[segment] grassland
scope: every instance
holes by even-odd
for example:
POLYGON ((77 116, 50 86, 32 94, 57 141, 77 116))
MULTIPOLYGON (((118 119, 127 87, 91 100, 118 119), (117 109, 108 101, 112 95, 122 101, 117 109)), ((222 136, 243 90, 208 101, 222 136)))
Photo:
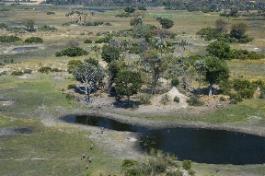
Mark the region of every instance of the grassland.
MULTIPOLYGON (((14 103, 9 106, 0 106, 0 128, 27 127, 34 129, 31 134, 19 134, 15 136, 0 137, 0 175, 19 175, 23 176, 44 175, 70 175, 85 175, 85 173, 92 173, 99 176, 99 172, 116 173, 120 170, 120 160, 97 148, 90 152, 89 148, 94 143, 88 139, 89 134, 78 129, 63 126, 49 127, 44 126, 41 121, 46 118, 56 118, 63 114, 76 111, 88 110, 88 108, 66 97, 63 93, 69 84, 74 82, 71 76, 64 72, 46 74, 36 73, 39 67, 48 66, 66 70, 67 62, 73 58, 66 57, 55 57, 55 52, 66 47, 72 42, 78 42, 80 47, 90 50, 91 45, 82 43, 87 38, 96 39, 98 32, 115 31, 129 29, 130 18, 119 18, 114 16, 122 12, 119 10, 102 12, 96 12, 95 16, 89 16, 87 20, 109 22, 111 26, 84 27, 78 26, 63 26, 62 24, 71 21, 65 15, 69 9, 44 6, 37 6, 28 8, 14 7, 9 11, 1 12, 0 23, 5 23, 12 26, 20 26, 22 22, 28 19, 33 19, 38 26, 45 25, 55 26, 58 30, 54 32, 48 32, 38 31, 34 33, 14 33, 0 29, 0 35, 15 34, 24 39, 30 36, 38 36, 44 38, 43 50, 14 54, 0 54, 0 61, 13 59, 15 63, 5 63, 4 67, 12 70, 22 70, 30 67, 34 72, 30 75, 16 76, 6 75, 0 76, 0 99, 10 100, 14 103), (89 153, 93 159, 92 165, 80 159, 83 153, 89 153), (46 11, 55 11, 56 15, 46 15, 46 11)), ((265 111, 264 100, 252 99, 200 117, 180 116, 151 117, 152 119, 177 120, 191 122, 203 122, 216 124, 233 123, 239 125, 254 125, 258 127, 263 127, 265 123, 265 111)), ((155 18, 159 16, 167 17, 173 20, 175 24, 171 31, 177 33, 179 39, 184 38, 199 45, 200 51, 207 43, 194 34, 201 28, 214 25, 215 20, 220 17, 217 13, 188 12, 184 11, 168 11, 158 8, 149 10, 145 13, 144 22, 151 24, 158 25, 155 18)), ((265 79, 265 60, 250 61, 234 60, 228 62, 232 78, 243 78, 251 80, 265 79)), ((195 168, 200 176, 213 175, 238 175, 246 173, 253 173, 253 175, 264 175, 264 165, 250 166, 226 166, 195 164, 195 168), (216 173, 216 170, 222 170, 222 173, 216 173)), ((250 49, 258 47, 264 54, 265 46, 265 22, 256 18, 239 17, 229 19, 230 23, 242 21, 249 24, 249 35, 256 40, 246 45, 236 44, 232 46, 236 48, 250 49)), ((21 42, 10 44, 0 44, 0 50, 4 50, 8 47, 25 45, 21 42)), ((75 58, 81 60, 91 56, 99 58, 98 53, 91 51, 89 55, 75 58)))

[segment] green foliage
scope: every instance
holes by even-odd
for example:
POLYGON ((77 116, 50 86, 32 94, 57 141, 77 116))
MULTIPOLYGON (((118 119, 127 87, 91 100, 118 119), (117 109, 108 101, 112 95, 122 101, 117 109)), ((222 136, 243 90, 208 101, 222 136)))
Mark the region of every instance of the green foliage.
POLYGON ((179 81, 178 78, 173 78, 171 81, 171 85, 177 87, 179 85, 179 81))
POLYGON ((172 20, 165 18, 159 17, 158 16, 157 21, 159 21, 160 25, 161 23, 162 28, 167 29, 171 29, 169 28, 173 27, 174 23, 172 20))
POLYGON ((27 38, 24 42, 27 43, 43 43, 43 39, 39 37, 31 37, 27 38))
POLYGON ((95 40, 95 43, 99 44, 100 43, 107 43, 108 42, 113 38, 109 35, 108 35, 104 37, 101 37, 95 40))
POLYGON ((94 42, 90 39, 86 39, 84 42, 84 43, 89 44, 93 43, 94 42))
POLYGON ((190 170, 192 166, 192 161, 188 160, 184 160, 183 162, 182 160, 182 167, 186 170, 190 170))
POLYGON ((57 30, 54 26, 44 25, 40 27, 39 30, 42 31, 56 31, 57 30))
POLYGON ((127 7, 123 10, 127 13, 131 13, 135 12, 135 8, 130 6, 127 7))
POLYGON ((115 88, 118 95, 123 96, 127 96, 128 100, 130 100, 130 96, 137 93, 140 90, 142 82, 141 77, 141 75, 137 72, 135 72, 127 70, 123 70, 119 72, 118 71, 117 77, 115 80, 115 88))
POLYGON ((249 37, 245 34, 247 29, 247 25, 244 23, 238 23, 233 25, 232 25, 230 33, 230 37, 234 40, 233 41, 241 43, 246 43, 252 41, 253 39, 249 37))
POLYGON ((85 55, 89 54, 88 53, 88 52, 81 48, 77 47, 69 47, 71 48, 67 48, 59 52, 56 52, 56 57, 66 56, 73 57, 85 55))
POLYGON ((20 76, 24 74, 24 72, 22 71, 13 71, 11 74, 11 75, 16 76, 20 76))
POLYGON ((79 60, 70 60, 68 63, 68 71, 69 73, 73 73, 73 72, 78 66, 82 64, 83 63, 79 60))
POLYGON ((120 50, 116 47, 108 45, 104 45, 102 49, 102 51, 101 55, 104 61, 107 61, 105 62, 109 63, 115 60, 118 60, 120 56, 120 50))
POLYGON ((151 95, 146 93, 143 93, 139 95, 139 100, 141 104, 145 104, 146 105, 151 103, 151 98, 152 96, 151 95))
POLYGON ((46 12, 47 15, 55 15, 55 12, 51 11, 46 12))
POLYGON ((252 60, 261 59, 265 58, 265 56, 262 54, 256 53, 258 52, 244 50, 240 49, 240 50, 233 49, 232 51, 231 49, 230 58, 233 59, 241 59, 243 60, 250 59, 252 60))
POLYGON ((247 80, 242 80, 236 79, 232 81, 233 89, 238 92, 238 93, 241 97, 245 99, 252 98, 257 87, 251 83, 251 82, 247 80))
POLYGON ((142 5, 140 6, 138 6, 138 10, 146 11, 147 10, 146 6, 142 5))
POLYGON ((75 89, 76 87, 76 85, 74 84, 69 84, 67 87, 67 89, 75 89))
POLYGON ((214 57, 209 56, 205 58, 206 72, 206 79, 211 85, 217 83, 221 82, 219 81, 227 80, 229 76, 229 70, 227 65, 225 61, 219 59, 214 57))
POLYGON ((219 33, 226 33, 227 31, 227 27, 228 23, 222 19, 218 19, 218 21, 217 19, 215 23, 216 29, 219 33))
POLYGON ((187 101, 187 103, 191 106, 202 106, 203 104, 203 102, 201 102, 198 96, 194 95, 192 95, 187 101))
POLYGON ((89 22, 84 23, 86 24, 82 24, 85 26, 99 26, 104 24, 104 22, 102 21, 91 21, 89 22))
POLYGON ((8 26, 4 23, 0 23, 0 29, 8 29, 8 26))
POLYGON ((3 43, 9 43, 16 42, 22 40, 20 38, 16 36, 11 35, 9 36, 0 36, 0 42, 3 43))
POLYGON ((50 67, 47 66, 39 68, 39 70, 38 71, 42 73, 46 73, 46 74, 52 71, 52 68, 50 67))
POLYGON ((174 102, 179 103, 180 102, 180 98, 176 96, 174 98, 174 102))
POLYGON ((220 59, 229 59, 230 57, 230 50, 231 52, 230 45, 228 43, 221 41, 217 41, 210 43, 207 48, 208 53, 211 55, 218 57, 220 59))
POLYGON ((141 24, 143 25, 138 25, 134 26, 133 31, 133 36, 136 38, 145 38, 147 40, 151 38, 154 34, 156 29, 158 29, 154 26, 149 24, 141 24))

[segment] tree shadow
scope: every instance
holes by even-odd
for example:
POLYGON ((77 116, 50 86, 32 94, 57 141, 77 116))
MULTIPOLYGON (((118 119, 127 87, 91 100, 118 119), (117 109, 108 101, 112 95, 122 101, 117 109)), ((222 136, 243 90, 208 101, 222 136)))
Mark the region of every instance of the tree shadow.
MULTIPOLYGON (((197 95, 209 95, 209 87, 202 87, 204 88, 200 88, 194 89, 190 92, 197 95)), ((217 88, 212 87, 214 88, 212 88, 212 93, 213 95, 217 95, 221 93, 221 90, 217 88)))

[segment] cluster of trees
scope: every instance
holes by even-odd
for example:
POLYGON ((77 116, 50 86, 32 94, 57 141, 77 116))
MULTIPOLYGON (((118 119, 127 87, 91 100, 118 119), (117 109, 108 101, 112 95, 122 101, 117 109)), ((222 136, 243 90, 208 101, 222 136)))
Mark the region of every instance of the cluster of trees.
POLYGON ((73 4, 84 5, 107 6, 134 6, 139 8, 140 9, 145 9, 146 6, 159 6, 164 5, 166 9, 178 10, 201 11, 207 12, 212 11, 219 11, 223 9, 230 9, 231 7, 235 8, 235 7, 239 10, 264 10, 265 8, 265 2, 262 0, 251 1, 239 0, 210 0, 212 1, 204 0, 173 0, 175 1, 169 0, 141 0, 137 1, 133 0, 96 0, 98 1, 90 0, 46 0, 46 3, 50 3, 60 5, 69 5, 73 4))
POLYGON ((234 42, 245 43, 249 42, 254 39, 249 37, 246 33, 247 29, 247 25, 244 23, 237 23, 232 25, 229 33, 227 33, 228 31, 228 23, 225 21, 221 19, 218 19, 215 24, 215 28, 207 27, 208 28, 203 28, 199 31, 196 33, 206 40, 210 41, 211 40, 217 39, 218 40, 223 40, 227 42, 234 42))

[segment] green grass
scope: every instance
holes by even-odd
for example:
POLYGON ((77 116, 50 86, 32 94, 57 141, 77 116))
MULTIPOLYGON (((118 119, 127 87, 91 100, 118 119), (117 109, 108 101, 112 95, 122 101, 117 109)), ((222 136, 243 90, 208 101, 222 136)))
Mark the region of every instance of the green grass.
MULTIPOLYGON (((119 170, 120 161, 116 160, 109 156, 104 154, 96 146, 90 151, 90 147, 93 143, 87 138, 88 134, 75 129, 63 127, 57 128, 45 128, 38 122, 34 120, 16 120, 11 123, 5 125, 5 127, 33 127, 33 134, 20 135, 9 137, 2 137, 0 141, 0 175, 9 175, 32 176, 39 175, 62 176, 71 175, 82 176, 88 173, 93 173, 98 171, 96 170, 107 171, 119 170), (92 158, 92 161, 91 165, 87 160, 80 160, 83 154, 92 158)), ((0 117, 0 122, 2 122, 4 118, 0 117)), ((5 118, 7 122, 10 120, 5 118)))

